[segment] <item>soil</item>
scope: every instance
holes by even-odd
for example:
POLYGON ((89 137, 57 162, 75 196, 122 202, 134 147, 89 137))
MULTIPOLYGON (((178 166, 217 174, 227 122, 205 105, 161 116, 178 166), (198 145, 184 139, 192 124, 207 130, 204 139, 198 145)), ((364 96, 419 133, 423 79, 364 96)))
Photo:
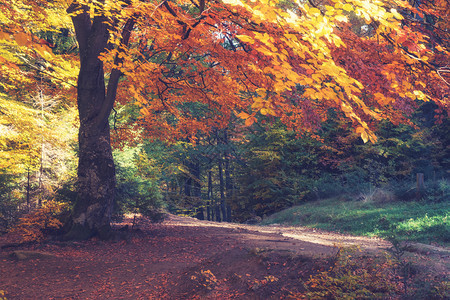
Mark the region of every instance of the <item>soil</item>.
MULTIPOLYGON (((209 222, 190 218, 170 215, 163 223, 157 224, 142 220, 138 230, 125 230, 127 223, 115 224, 118 229, 117 239, 113 241, 92 240, 81 242, 66 242, 50 241, 40 244, 5 247, 12 240, 8 235, 0 237, 0 244, 3 248, 0 254, 0 292, 5 291, 7 299, 281 299, 294 298, 305 290, 303 283, 319 270, 328 268, 339 247, 355 245, 361 249, 361 255, 379 255, 390 247, 389 243, 380 239, 350 236, 300 227, 264 226, 209 222)), ((450 250, 446 248, 414 244, 407 256, 413 257, 415 263, 429 274, 448 275, 450 250)))

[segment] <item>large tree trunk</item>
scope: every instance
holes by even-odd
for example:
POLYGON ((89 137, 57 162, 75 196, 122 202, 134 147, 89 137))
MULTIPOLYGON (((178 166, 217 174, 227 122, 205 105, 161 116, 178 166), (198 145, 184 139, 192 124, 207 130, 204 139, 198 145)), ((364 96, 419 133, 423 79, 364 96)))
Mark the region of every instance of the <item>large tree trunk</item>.
MULTIPOLYGON (((116 97, 118 81, 121 75, 119 70, 113 69, 109 77, 108 88, 106 93, 103 65, 98 56, 108 48, 109 28, 108 18, 98 15, 91 19, 88 5, 80 5, 75 0, 68 9, 68 13, 77 13, 72 17, 80 52, 80 71, 77 86, 77 101, 80 121, 79 138, 78 193, 70 224, 70 229, 67 235, 68 239, 85 239, 95 235, 106 238, 110 235, 110 222, 115 193, 115 169, 110 140, 110 131, 108 119, 116 97)), ((130 19, 125 25, 122 35, 122 45, 127 46, 135 20, 130 19)), ((116 57, 116 64, 121 63, 121 59, 116 57)))
POLYGON ((72 219, 71 238, 78 239, 87 238, 97 234, 101 237, 107 237, 110 230, 110 223, 115 191, 115 169, 110 142, 109 129, 107 125, 101 130, 92 130, 90 124, 84 124, 81 121, 79 135, 79 154, 78 177, 78 192, 77 199, 72 214, 72 219))
MULTIPOLYGON (((103 21, 107 21, 101 17, 95 17, 92 22, 87 13, 81 13, 73 18, 73 21, 80 49, 80 70, 77 87, 77 101, 80 121, 79 136, 78 193, 72 216, 71 230, 68 235, 69 238, 78 239, 88 238, 94 235, 104 235, 109 232, 111 211, 115 192, 115 171, 110 141, 110 130, 108 122, 109 111, 103 112, 106 104, 106 97, 103 64, 98 57, 106 49, 108 38, 107 26, 103 21)), ((75 6, 76 9, 86 10, 86 7, 75 6)))

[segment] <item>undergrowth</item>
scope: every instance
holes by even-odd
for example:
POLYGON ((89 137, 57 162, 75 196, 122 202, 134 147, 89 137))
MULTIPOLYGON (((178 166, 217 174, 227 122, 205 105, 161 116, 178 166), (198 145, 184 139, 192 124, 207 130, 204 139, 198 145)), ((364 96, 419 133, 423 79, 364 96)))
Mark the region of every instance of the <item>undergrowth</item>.
POLYGON ((345 248, 339 247, 336 255, 332 259, 332 263, 329 269, 321 271, 311 277, 304 284, 307 291, 301 298, 306 299, 383 299, 387 297, 396 297, 402 293, 402 288, 401 284, 395 281, 395 274, 393 270, 393 261, 385 257, 379 258, 368 258, 354 257, 358 248, 345 248))
POLYGON ((361 256, 357 247, 337 247, 338 251, 331 259, 328 269, 319 271, 302 284, 307 292, 299 293, 291 293, 291 297, 297 299, 375 299, 446 299, 450 291, 448 279, 443 276, 430 278, 427 274, 418 272, 418 267, 412 259, 403 257, 404 251, 402 244, 394 243, 391 250, 380 256, 361 256))
POLYGON ((59 229, 63 225, 59 218, 63 213, 67 211, 69 207, 68 204, 50 200, 43 202, 42 206, 20 218, 18 224, 10 230, 11 233, 16 234, 21 237, 21 242, 39 242, 43 240, 49 232, 59 229))

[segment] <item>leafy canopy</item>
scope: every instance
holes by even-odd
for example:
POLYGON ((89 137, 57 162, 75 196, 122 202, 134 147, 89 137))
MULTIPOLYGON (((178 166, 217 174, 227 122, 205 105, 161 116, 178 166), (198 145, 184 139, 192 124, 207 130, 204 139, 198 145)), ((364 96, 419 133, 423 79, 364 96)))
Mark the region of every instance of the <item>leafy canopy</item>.
POLYGON ((404 18, 411 13, 430 15, 436 26, 441 26, 448 6, 445 1, 435 1, 431 7, 412 7, 407 2, 395 0, 370 0, 322 1, 318 4, 296 0, 268 0, 252 1, 230 0, 214 1, 196 0, 150 1, 134 0, 118 1, 106 0, 52 1, 30 0, 16 0, 0 3, 0 59, 7 82, 2 84, 2 89, 12 89, 17 78, 22 82, 33 81, 20 66, 23 55, 41 58, 47 63, 48 77, 57 78, 67 86, 74 85, 76 56, 55 54, 51 47, 36 38, 37 31, 55 31, 68 27, 68 15, 62 11, 70 5, 72 15, 88 11, 91 19, 103 18, 110 26, 110 44, 101 56, 107 70, 119 69, 124 76, 118 91, 118 103, 131 103, 139 107, 143 126, 153 135, 166 135, 168 130, 176 137, 190 136, 194 141, 196 131, 227 124, 232 113, 238 114, 248 126, 255 122, 259 115, 278 117, 292 130, 311 131, 327 118, 328 109, 334 108, 343 112, 353 123, 355 129, 364 141, 377 141, 373 131, 373 122, 386 119, 394 123, 408 122, 408 114, 416 105, 416 100, 436 102, 440 108, 448 110, 448 80, 442 57, 448 57, 448 39, 444 36, 438 39, 424 31, 422 27, 404 18), (192 102, 203 104, 209 107, 201 118, 195 117, 185 104, 192 102), (130 42, 126 48, 122 43, 124 30, 133 24, 130 42))

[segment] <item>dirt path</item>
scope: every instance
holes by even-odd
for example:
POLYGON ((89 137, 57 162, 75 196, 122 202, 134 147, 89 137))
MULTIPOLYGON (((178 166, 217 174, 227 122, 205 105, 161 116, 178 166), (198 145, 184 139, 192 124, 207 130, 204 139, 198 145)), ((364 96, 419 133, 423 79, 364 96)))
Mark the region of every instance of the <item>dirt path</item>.
POLYGON ((206 221, 202 221, 191 218, 175 216, 171 216, 166 222, 166 224, 196 227, 211 227, 232 229, 233 233, 227 235, 239 241, 249 247, 257 247, 263 249, 280 250, 284 250, 307 256, 333 255, 336 251, 336 246, 343 246, 345 247, 354 245, 359 246, 365 250, 374 251, 385 250, 390 247, 389 243, 381 239, 375 238, 359 237, 346 235, 303 227, 262 226, 230 223, 221 223, 206 221))
MULTIPOLYGON (((125 239, 112 242, 91 241, 64 243, 56 242, 26 247, 3 249, 0 255, 0 290, 6 291, 8 299, 285 299, 304 288, 301 283, 319 269, 327 268, 327 258, 337 253, 334 244, 345 246, 357 244, 366 251, 377 252, 390 246, 382 240, 347 236, 301 228, 267 227, 209 222, 188 218, 172 216, 162 224, 143 223, 139 232, 128 232, 125 239)), ((434 260, 426 257, 426 261, 441 262, 433 265, 437 272, 448 272, 449 250, 440 248, 437 252, 427 252, 434 260)), ((3 238, 0 245, 5 243, 3 238)))

